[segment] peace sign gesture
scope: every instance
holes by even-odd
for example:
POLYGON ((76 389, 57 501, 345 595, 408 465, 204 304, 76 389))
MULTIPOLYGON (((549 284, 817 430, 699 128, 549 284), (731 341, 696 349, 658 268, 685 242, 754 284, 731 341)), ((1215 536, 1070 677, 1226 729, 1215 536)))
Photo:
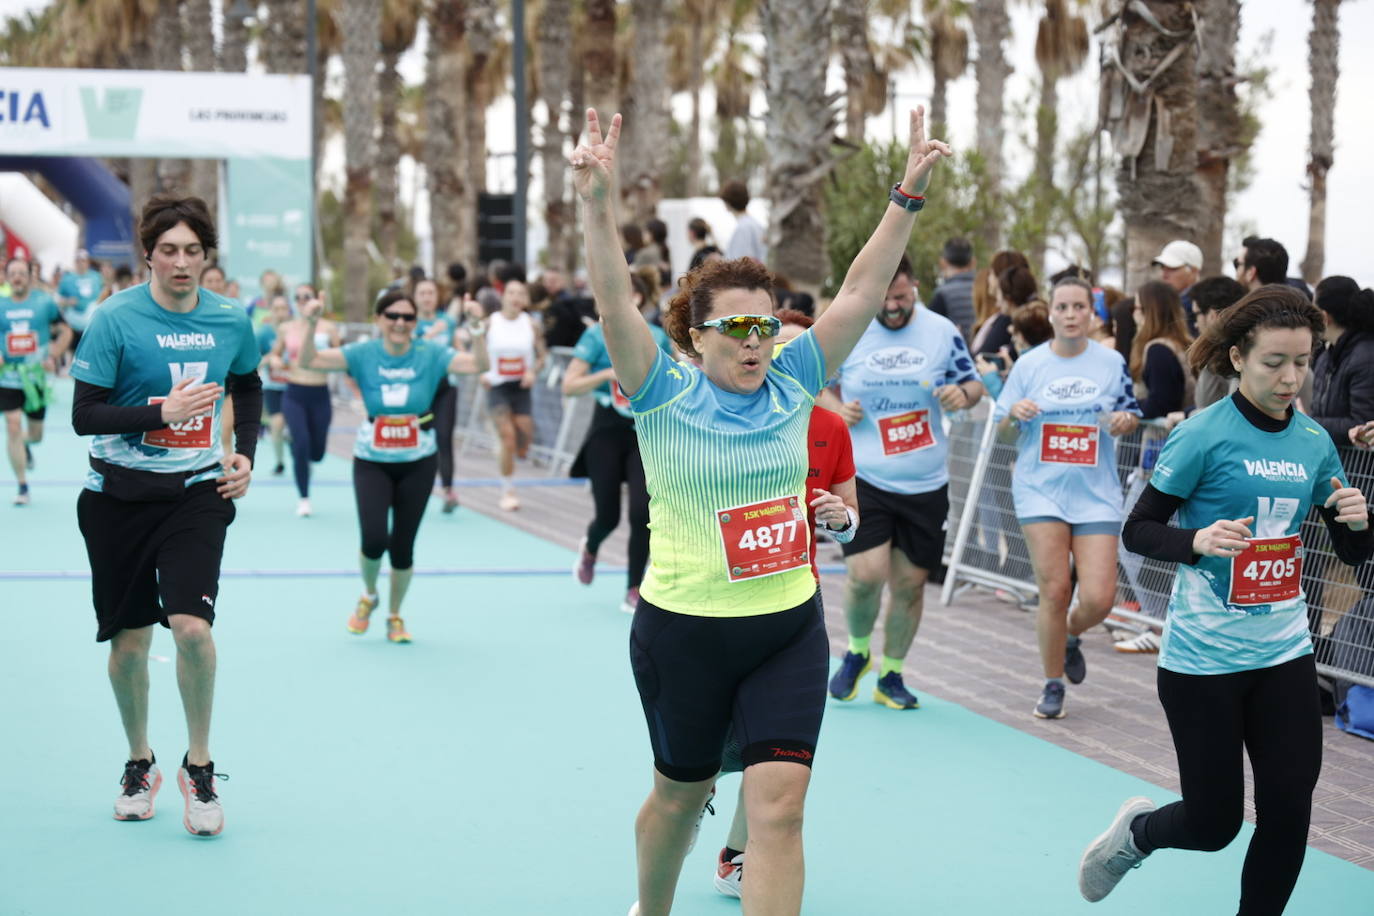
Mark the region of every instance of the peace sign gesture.
POLYGON ((597 112, 589 107, 586 112, 588 135, 586 143, 578 145, 570 157, 575 188, 584 201, 605 200, 613 181, 615 152, 619 137, 622 120, 618 113, 612 117, 608 133, 603 140, 597 112))
POLYGON ((930 173, 936 163, 942 158, 952 155, 951 149, 945 142, 935 139, 927 139, 925 133, 925 111, 923 106, 918 106, 910 115, 909 154, 901 189, 914 196, 923 196, 930 182, 930 173))

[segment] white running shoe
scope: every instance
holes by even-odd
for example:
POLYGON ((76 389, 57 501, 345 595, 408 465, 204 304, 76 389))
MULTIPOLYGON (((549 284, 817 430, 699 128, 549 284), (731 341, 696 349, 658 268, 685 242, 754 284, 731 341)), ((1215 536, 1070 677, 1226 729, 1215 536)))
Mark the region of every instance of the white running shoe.
POLYGON ((1146 857, 1135 845, 1131 830, 1131 824, 1137 816, 1156 810, 1155 804, 1146 797, 1133 797, 1124 802, 1108 829, 1096 838, 1085 851, 1080 862, 1079 888, 1082 895, 1089 903, 1105 899, 1129 870, 1139 867, 1146 857))
POLYGON ((714 885, 716 890, 723 895, 742 899, 742 879, 744 863, 744 853, 742 852, 730 859, 725 858, 726 849, 721 849, 714 878, 714 885))
POLYGON ((296 513, 299 517, 306 518, 312 516, 312 508, 308 498, 303 498, 299 500, 296 513))
POLYGON ((154 758, 150 760, 131 760, 126 762, 123 775, 120 781, 123 788, 114 805, 114 815, 116 819, 130 821, 151 819, 155 813, 154 802, 162 781, 162 776, 154 758))
POLYGON ((185 810, 183 824, 191 834, 201 836, 216 836, 222 831, 224 823, 223 810, 214 786, 216 777, 228 779, 224 774, 214 774, 212 761, 204 767, 195 767, 193 772, 185 757, 178 771, 178 785, 185 800, 185 810))
POLYGON ((631 907, 627 915, 628 916, 639 916, 639 905, 637 900, 631 907))
POLYGON ((708 812, 714 815, 714 810, 712 802, 716 794, 716 789, 713 784, 704 803, 693 829, 691 840, 686 852, 690 854, 696 845, 704 818, 708 812))
POLYGON ((1152 630, 1148 630, 1134 637, 1118 642, 1113 646, 1116 652, 1136 654, 1158 653, 1161 646, 1159 636, 1152 630))
POLYGON ((520 501, 513 489, 509 489, 504 491, 499 501, 499 507, 504 511, 514 511, 520 509, 520 501))

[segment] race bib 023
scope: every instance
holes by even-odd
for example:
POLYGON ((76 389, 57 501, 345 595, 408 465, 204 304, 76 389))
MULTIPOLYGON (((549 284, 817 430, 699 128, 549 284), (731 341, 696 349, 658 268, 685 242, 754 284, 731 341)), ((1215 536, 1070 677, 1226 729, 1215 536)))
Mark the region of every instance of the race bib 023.
MULTIPOLYGON (((211 447, 213 431, 213 415, 205 414, 170 424, 162 429, 145 432, 142 439, 143 444, 152 447, 171 449, 207 449, 211 447)), ((165 401, 166 397, 150 397, 146 400, 149 405, 160 404, 165 401)))

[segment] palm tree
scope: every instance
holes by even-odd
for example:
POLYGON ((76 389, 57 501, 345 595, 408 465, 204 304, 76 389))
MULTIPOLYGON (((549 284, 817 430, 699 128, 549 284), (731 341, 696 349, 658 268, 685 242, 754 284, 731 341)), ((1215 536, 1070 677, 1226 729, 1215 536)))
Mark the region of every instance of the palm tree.
POLYGON ((1236 91, 1236 50, 1241 10, 1240 0, 1203 0, 1196 4, 1201 25, 1198 59, 1198 120, 1197 137, 1198 159, 1196 174, 1201 203, 1201 233, 1196 240, 1203 253, 1203 276, 1221 273, 1224 262, 1223 241, 1228 199, 1228 180, 1231 161, 1248 147, 1251 139, 1245 128, 1236 91))
POLYGON ((602 112, 612 112, 618 109, 616 37, 616 0, 584 0, 581 57, 587 91, 586 104, 602 112))
MULTIPOLYGON (((977 142, 976 147, 984 163, 987 191, 994 203, 994 212, 1001 197, 1003 169, 1003 149, 1005 126, 1004 100, 1006 79, 1012 69, 1006 58, 1003 46, 1010 36, 1010 22, 1005 0, 975 0, 971 14, 974 34, 978 45, 978 56, 975 61, 977 142)), ((982 248, 994 251, 1001 243, 1001 224, 997 221, 991 221, 980 229, 982 248)))
POLYGON ((1167 241, 1200 238, 1201 219, 1195 175, 1197 160, 1197 54, 1191 5, 1167 0, 1139 0, 1102 25, 1113 29, 1103 50, 1103 119, 1112 136, 1115 153, 1119 158, 1117 184, 1126 237, 1126 285, 1129 292, 1148 279, 1151 260, 1167 241))
POLYGON ((761 80, 755 70, 762 71, 763 64, 745 37, 756 28, 755 18, 758 12, 753 0, 734 0, 727 23, 722 48, 710 73, 716 101, 716 126, 717 142, 712 154, 712 161, 719 184, 731 179, 740 179, 747 183, 763 159, 760 142, 751 129, 751 99, 761 80))
POLYGON ((961 0, 925 0, 924 5, 928 34, 929 53, 933 78, 930 112, 930 123, 933 136, 942 137, 947 136, 947 84, 960 77, 967 68, 969 45, 967 33, 958 21, 966 12, 966 4, 961 0))
POLYGON ((1039 23, 1035 47, 1036 62, 1041 72, 1039 105, 1037 111, 1037 132, 1034 167, 1035 224, 1046 229, 1037 233, 1028 258, 1038 277, 1043 275, 1044 259, 1053 200, 1054 166, 1058 130, 1057 109, 1057 83, 1059 79, 1077 72, 1087 59, 1089 48, 1087 22, 1070 11, 1066 0, 1045 0, 1045 13, 1039 23))
POLYGON ((1301 267, 1303 278, 1312 285, 1321 280, 1324 264, 1327 174, 1333 163, 1334 113, 1338 75, 1339 23, 1339 0, 1313 0, 1314 9, 1313 24, 1309 40, 1309 64, 1313 78, 1309 92, 1311 115, 1308 173, 1310 177, 1309 195, 1310 200, 1308 245, 1301 267))
POLYGON ((539 94, 546 111, 540 146, 544 195, 544 216, 548 234, 546 261, 547 265, 562 267, 567 263, 569 254, 568 222, 569 218, 565 176, 563 116, 571 79, 572 59, 567 50, 572 46, 571 0, 544 0, 537 21, 537 50, 539 94))
POLYGON ((476 265, 478 258, 478 238, 477 221, 478 195, 487 189, 487 165, 486 114, 508 69, 498 47, 498 0, 467 0, 465 29, 467 48, 464 87, 467 103, 464 108, 463 137, 465 143, 468 180, 465 184, 460 213, 460 237, 465 240, 468 247, 464 260, 476 265))
POLYGON ((267 12, 266 28, 262 32, 260 45, 263 59, 268 71, 272 73, 298 73, 307 71, 306 4, 300 0, 266 0, 267 12))
POLYGON ((468 173, 461 150, 462 113, 467 107, 464 80, 464 59, 466 8, 464 0, 433 0, 427 8, 428 43, 426 61, 424 156, 436 270, 442 270, 452 263, 463 263, 474 267, 471 236, 464 237, 461 213, 464 202, 470 199, 467 191, 468 173))
POLYGON ((831 26, 828 0, 762 0, 760 10, 768 57, 765 85, 768 107, 765 122, 769 161, 766 195, 769 201, 769 265, 800 286, 818 289, 827 272, 822 182, 835 163, 830 150, 834 135, 835 110, 825 88, 825 74, 830 55, 831 26))
POLYGON ((413 44, 417 32, 419 11, 411 0, 385 0, 382 7, 381 28, 381 51, 382 67, 378 82, 379 122, 380 126, 376 175, 376 199, 379 247, 388 266, 396 262, 398 227, 397 213, 398 199, 398 174, 401 155, 400 137, 398 127, 398 109, 403 93, 403 85, 397 68, 401 55, 413 44))
POLYGON ((368 287, 369 260, 368 245, 370 233, 374 166, 376 158, 374 133, 377 96, 376 73, 379 55, 381 15, 378 6, 370 0, 341 0, 335 14, 342 41, 346 105, 344 109, 346 174, 345 199, 345 272, 343 292, 345 314, 350 321, 366 321, 370 291, 368 287))
POLYGON ((706 61, 717 39, 717 23, 723 11, 722 7, 727 0, 683 0, 682 16, 678 20, 669 40, 674 52, 669 56, 671 89, 675 92, 685 91, 690 95, 691 111, 687 140, 685 196, 690 198, 700 195, 703 164, 701 141, 702 111, 701 96, 705 81, 706 61))
POLYGON ((626 125, 621 142, 620 169, 622 194, 627 198, 632 219, 642 221, 652 216, 662 195, 661 182, 666 160, 670 118, 666 53, 667 23, 664 0, 631 0, 632 44, 638 52, 628 57, 629 71, 628 90, 621 103, 626 125))
MULTIPOLYGON (((179 71, 183 69, 182 59, 184 46, 182 22, 176 0, 159 0, 150 32, 151 36, 154 69, 179 71)), ((185 159, 159 159, 157 166, 158 186, 161 191, 177 194, 188 192, 190 182, 190 161, 185 159)))
POLYGON ((915 38, 910 18, 911 8, 910 0, 868 0, 864 2, 836 3, 833 8, 834 36, 845 79, 845 137, 855 145, 863 143, 865 117, 882 112, 888 101, 888 82, 891 71, 912 63, 915 38), (874 15, 888 19, 890 40, 874 46, 868 24, 874 15))
MULTIPOLYGON (((216 59, 213 29, 213 13, 211 0, 188 0, 182 8, 186 42, 192 70, 212 73, 216 68, 216 59)), ((212 215, 217 212, 219 162, 215 159, 200 158, 192 161, 190 168, 189 189, 192 194, 204 200, 209 207, 212 215)))
POLYGON ((221 1, 221 7, 224 12, 222 19, 223 35, 219 53, 219 70, 223 72, 241 73, 247 70, 247 50, 250 39, 250 31, 246 21, 234 15, 229 15, 229 8, 221 1))

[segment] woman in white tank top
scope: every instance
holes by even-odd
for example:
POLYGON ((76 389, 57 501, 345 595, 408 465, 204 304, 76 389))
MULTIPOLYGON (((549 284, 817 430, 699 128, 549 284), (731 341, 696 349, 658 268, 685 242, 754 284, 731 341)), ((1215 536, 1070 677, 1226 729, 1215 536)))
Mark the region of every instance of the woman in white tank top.
POLYGON ((501 309, 489 318, 487 340, 491 369, 481 377, 488 390, 488 410, 497 431, 499 443, 499 462, 502 485, 501 508, 509 512, 519 508, 512 481, 515 457, 525 458, 534 435, 531 407, 531 390, 544 364, 546 352, 543 340, 535 321, 526 311, 529 305, 528 289, 523 282, 512 280, 507 283, 503 292, 501 309))

